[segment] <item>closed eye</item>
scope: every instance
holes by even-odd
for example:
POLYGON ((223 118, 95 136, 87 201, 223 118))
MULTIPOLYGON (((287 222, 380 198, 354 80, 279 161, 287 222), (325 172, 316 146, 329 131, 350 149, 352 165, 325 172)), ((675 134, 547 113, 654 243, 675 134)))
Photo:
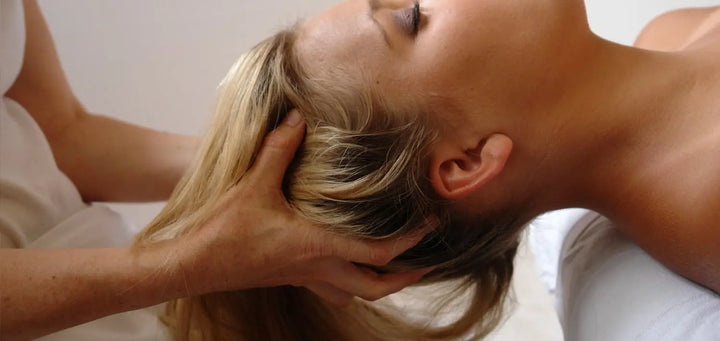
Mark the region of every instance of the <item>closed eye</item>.
POLYGON ((412 36, 416 36, 419 30, 421 23, 421 10, 420 6, 419 1, 415 1, 412 7, 407 8, 396 11, 394 16, 399 26, 408 34, 412 36))
POLYGON ((421 14, 419 1, 415 1, 412 14, 413 14, 412 20, 413 30, 412 29, 413 35, 417 35, 421 22, 421 14))

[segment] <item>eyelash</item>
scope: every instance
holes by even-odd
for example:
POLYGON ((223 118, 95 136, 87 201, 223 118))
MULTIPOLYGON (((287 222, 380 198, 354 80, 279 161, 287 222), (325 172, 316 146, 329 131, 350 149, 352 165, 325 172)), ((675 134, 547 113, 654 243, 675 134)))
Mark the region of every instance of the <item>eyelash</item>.
POLYGON ((415 1, 413 6, 412 9, 412 31, 413 35, 416 35, 419 29, 421 23, 420 6, 419 1, 415 1))
POLYGON ((407 34, 411 36, 416 36, 419 30, 421 23, 421 10, 420 6, 419 1, 415 1, 411 7, 406 7, 396 12, 396 18, 398 23, 407 34))

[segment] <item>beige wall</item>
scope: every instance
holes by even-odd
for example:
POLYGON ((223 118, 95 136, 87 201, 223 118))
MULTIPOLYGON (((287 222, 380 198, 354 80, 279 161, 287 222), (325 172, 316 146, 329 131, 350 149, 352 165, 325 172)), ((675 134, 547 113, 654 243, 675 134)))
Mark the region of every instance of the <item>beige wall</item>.
MULTIPOLYGON (((55 40, 64 69, 75 92, 88 110, 161 130, 198 135, 202 133, 207 124, 213 105, 216 86, 237 57, 252 46, 275 31, 331 5, 331 0, 295 1, 190 0, 156 1, 132 0, 88 0, 44 1, 39 2, 55 40)), ((140 227, 145 224, 160 210, 162 204, 119 204, 113 206, 140 227)))

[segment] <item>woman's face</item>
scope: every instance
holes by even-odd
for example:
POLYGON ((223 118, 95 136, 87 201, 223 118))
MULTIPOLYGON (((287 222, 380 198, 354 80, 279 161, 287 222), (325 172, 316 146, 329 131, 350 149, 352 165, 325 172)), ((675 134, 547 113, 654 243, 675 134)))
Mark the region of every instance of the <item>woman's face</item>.
POLYGON ((491 0, 422 0, 418 3, 408 0, 349 0, 327 10, 314 18, 302 27, 296 47, 301 61, 312 75, 340 69, 350 77, 361 77, 389 98, 412 101, 421 98, 434 111, 449 117, 471 111, 485 99, 492 100, 504 87, 502 83, 508 81, 508 68, 522 61, 522 56, 516 47, 523 46, 522 41, 530 38, 519 26, 526 21, 522 14, 529 9, 525 1, 491 0))

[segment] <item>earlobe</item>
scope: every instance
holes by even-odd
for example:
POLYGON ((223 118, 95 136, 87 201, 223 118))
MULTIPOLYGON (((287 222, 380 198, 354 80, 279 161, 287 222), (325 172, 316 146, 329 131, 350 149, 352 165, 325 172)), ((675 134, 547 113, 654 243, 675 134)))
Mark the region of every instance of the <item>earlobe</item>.
POLYGON ((503 134, 494 134, 476 143, 475 148, 465 150, 449 145, 441 145, 434 151, 431 164, 430 175, 431 182, 437 194, 446 199, 461 199, 476 191, 489 182, 502 172, 512 150, 513 142, 509 137, 503 134))

